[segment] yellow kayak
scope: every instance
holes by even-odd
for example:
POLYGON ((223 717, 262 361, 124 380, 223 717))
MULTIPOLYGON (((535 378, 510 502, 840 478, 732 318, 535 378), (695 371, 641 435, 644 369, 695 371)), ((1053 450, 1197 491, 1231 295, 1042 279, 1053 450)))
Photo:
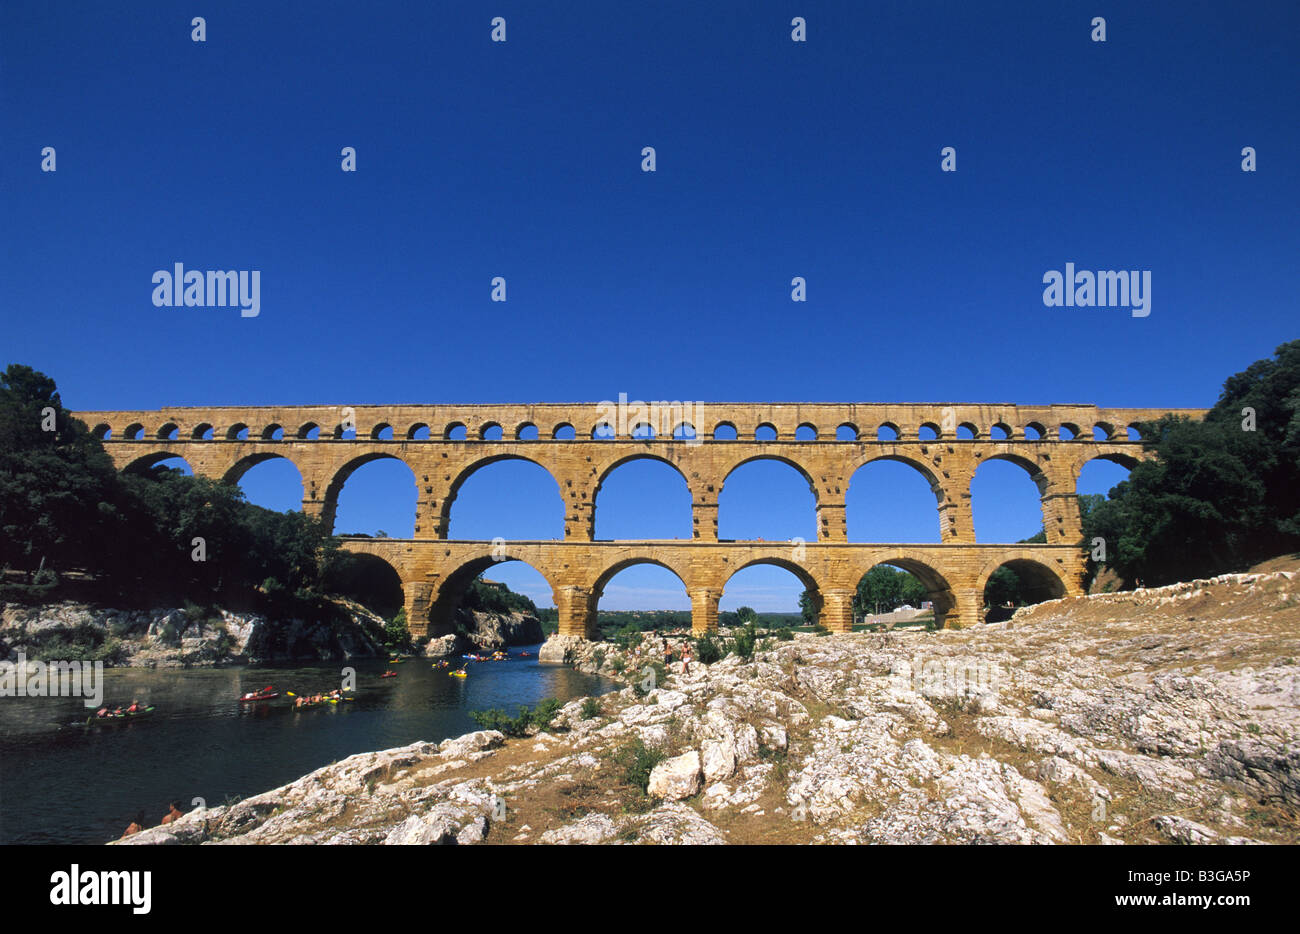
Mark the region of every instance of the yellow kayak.
POLYGON ((454 677, 467 678, 467 672, 461 671, 453 671, 449 674, 454 677))

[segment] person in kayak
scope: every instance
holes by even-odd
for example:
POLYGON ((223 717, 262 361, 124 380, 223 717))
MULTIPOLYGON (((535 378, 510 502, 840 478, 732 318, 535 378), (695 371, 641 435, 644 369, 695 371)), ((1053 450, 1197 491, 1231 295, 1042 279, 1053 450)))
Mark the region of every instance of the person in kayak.
POLYGON ((140 711, 142 708, 138 700, 133 698, 131 705, 125 710, 129 714, 134 714, 140 711))
POLYGON ((183 816, 183 812, 179 808, 179 802, 173 800, 170 803, 168 813, 162 818, 161 823, 165 825, 170 823, 178 819, 183 816))

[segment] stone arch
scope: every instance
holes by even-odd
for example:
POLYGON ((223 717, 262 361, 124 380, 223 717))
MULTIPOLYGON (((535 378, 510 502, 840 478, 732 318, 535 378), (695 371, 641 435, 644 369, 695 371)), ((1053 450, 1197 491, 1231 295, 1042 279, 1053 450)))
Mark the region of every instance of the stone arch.
POLYGON ((887 421, 882 423, 877 427, 876 434, 876 440, 885 441, 896 441, 901 439, 902 435, 900 428, 896 423, 887 421), (883 433, 886 437, 881 437, 883 433))
POLYGON ((680 580, 689 595, 692 585, 691 574, 687 568, 674 567, 667 559, 650 554, 641 554, 621 558, 606 566, 594 577, 590 590, 590 612, 595 613, 604 588, 613 577, 625 570, 638 565, 649 564, 661 567, 669 571, 680 580))
POLYGON ((739 440, 739 433, 734 423, 730 421, 723 421, 716 424, 713 429, 710 436, 712 440, 739 440), (723 431, 723 437, 719 437, 719 431, 723 431))
POLYGON ((212 440, 215 436, 214 426, 208 422, 202 422, 195 426, 191 434, 192 440, 212 440))
POLYGON ((249 426, 241 422, 236 422, 229 427, 225 433, 226 440, 234 441, 239 440, 244 440, 239 437, 241 433, 247 433, 249 430, 249 426))
POLYGON ((944 438, 943 432, 940 424, 932 421, 926 421, 919 426, 915 437, 920 440, 940 440, 944 438), (931 432, 933 437, 929 438, 921 436, 925 431, 931 432))
POLYGON ((260 436, 262 441, 277 441, 283 439, 283 427, 277 423, 272 422, 266 425, 263 429, 260 436), (280 438, 276 437, 277 432, 280 433, 280 438))
POLYGON ((1038 489, 1040 497, 1047 494, 1050 484, 1049 478, 1041 466, 1035 462, 1023 456, 1009 452, 998 452, 982 459, 977 463, 976 468, 984 463, 997 460, 1006 461, 1013 463, 1025 470, 1038 489))
POLYGON ((373 440, 384 440, 383 435, 385 431, 390 432, 390 438, 393 430, 392 425, 384 421, 380 421, 375 424, 369 433, 369 437, 373 440))
POLYGON ((850 422, 844 422, 837 426, 836 433, 836 440, 843 441, 856 441, 860 440, 860 432, 857 424, 850 422))
POLYGON ((185 462, 194 474, 193 464, 183 455, 169 450, 158 450, 134 458, 122 468, 122 473, 146 473, 165 460, 174 459, 179 459, 185 462))
POLYGON ((221 479, 226 483, 237 484, 252 467, 270 460, 281 459, 293 464, 299 475, 300 480, 304 478, 301 467, 290 457, 278 452, 256 452, 241 457, 224 472, 221 479))
POLYGON ((803 422, 796 427, 795 436, 795 440, 800 441, 817 441, 819 437, 818 427, 808 422, 803 422))
POLYGON ((157 440, 177 440, 179 436, 179 426, 174 422, 167 422, 159 428, 156 436, 157 440))
MULTIPOLYGON (((860 472, 874 463, 883 462, 899 463, 916 472, 929 487, 935 498, 932 533, 936 535, 935 543, 942 541, 942 533, 940 513, 946 503, 945 491, 940 479, 931 466, 922 461, 904 454, 890 453, 886 454, 869 453, 849 462, 845 471, 847 479, 844 492, 845 500, 845 526, 847 535, 850 525, 861 529, 861 512, 856 508, 850 510, 851 497, 863 495, 860 489, 858 494, 852 494, 854 482, 860 472)), ((868 539, 848 535, 847 540, 852 543, 865 543, 868 539)), ((882 539, 889 541, 924 542, 928 539, 882 539)))
POLYGON ((979 428, 973 423, 968 421, 960 423, 957 427, 957 438, 964 440, 977 440, 981 437, 979 428), (963 429, 969 433, 969 438, 963 439, 961 433, 963 429))
POLYGON ((672 440, 685 441, 699 441, 698 429, 690 420, 681 420, 674 425, 669 436, 672 440))
POLYGON ((468 440, 468 431, 464 422, 458 421, 452 421, 445 426, 443 432, 443 437, 449 440, 468 440), (461 439, 457 439, 453 436, 458 430, 464 433, 461 439))
POLYGON ((662 454, 651 451, 637 451, 613 459, 596 469, 597 473, 591 492, 592 511, 591 520, 593 532, 598 526, 600 513, 599 506, 599 497, 603 486, 614 471, 630 463, 640 461, 652 461, 667 465, 681 480, 686 496, 685 529, 689 537, 692 520, 691 505, 693 498, 690 482, 680 465, 662 454))
POLYGON ((1067 441, 1080 440, 1084 437, 1081 432, 1080 428, 1077 424, 1070 422, 1061 422, 1058 427, 1058 439, 1067 441), (1066 432, 1070 433, 1068 438, 1063 435, 1066 432))
POLYGON ((144 434, 145 430, 143 424, 136 422, 129 425, 123 432, 123 438, 126 440, 144 440, 144 434))
POLYGON ((308 421, 299 426, 295 434, 298 439, 303 440, 313 440, 319 437, 320 427, 316 422, 308 421))
POLYGON ((110 425, 106 423, 98 423, 92 430, 92 435, 101 441, 111 439, 112 434, 112 430, 110 425))
POLYGON ((342 550, 343 558, 332 566, 325 579, 325 587, 331 592, 355 599, 382 617, 390 618, 405 605, 407 587, 400 569, 385 556, 366 550, 347 548, 342 550), (371 580, 363 580, 368 574, 371 580))
POLYGON ((759 556, 742 562, 735 567, 725 564, 721 571, 727 576, 719 582, 719 588, 724 590, 727 585, 735 575, 748 568, 762 565, 778 567, 791 573, 811 592, 819 594, 822 589, 822 585, 812 571, 808 568, 791 559, 782 558, 777 556, 759 556))
POLYGON ((753 437, 755 441, 775 441, 780 439, 780 433, 773 423, 766 421, 759 424, 755 427, 753 437), (759 437, 764 433, 770 433, 770 437, 759 437))
POLYGON ((999 421, 990 426, 989 439, 999 441, 1007 441, 1012 440, 1014 432, 1009 424, 999 421))
POLYGON ((439 523, 444 535, 449 533, 451 521, 451 511, 458 494, 465 483, 474 473, 494 463, 513 460, 529 462, 543 469, 556 485, 556 493, 563 509, 563 489, 554 471, 546 464, 534 457, 511 453, 504 453, 477 458, 460 467, 453 478, 439 510, 439 523))
POLYGON ((540 433, 536 425, 530 421, 524 421, 517 424, 513 431, 514 439, 522 441, 532 441, 540 439, 540 433))
POLYGON ((796 470, 807 482, 816 502, 820 502, 817 488, 811 471, 798 461, 788 456, 771 453, 757 453, 745 456, 729 465, 725 465, 721 471, 722 477, 718 490, 719 496, 725 487, 727 480, 738 470, 745 465, 755 461, 766 460, 778 461, 796 470))
POLYGON ((477 439, 482 440, 500 441, 504 440, 504 429, 500 423, 495 421, 489 421, 481 425, 478 431, 477 439))
POLYGON ((1043 423, 1036 421, 1027 422, 1020 434, 1028 440, 1047 440, 1048 434, 1047 429, 1043 423), (1031 438, 1029 434, 1030 431, 1035 432, 1037 436, 1031 438))
POLYGON ((1026 590, 1036 598, 1031 601, 1037 603, 1066 596, 1072 588, 1056 569, 1031 556, 1012 551, 1000 553, 985 564, 978 577, 975 592, 978 602, 982 604, 989 577, 1001 567, 1010 567, 1026 584, 1026 590))
POLYGON ((511 561, 520 561, 535 570, 551 588, 554 600, 555 590, 554 574, 524 558, 508 555, 509 546, 506 546, 506 555, 489 550, 467 559, 448 573, 444 575, 436 587, 429 606, 427 635, 435 637, 450 633, 454 626, 454 615, 471 583, 489 568, 511 561))
POLYGON ((556 440, 576 440, 576 430, 572 424, 568 422, 561 422, 555 426, 552 432, 552 438, 556 440))
POLYGON ((943 628, 948 617, 956 612, 958 600, 955 591, 946 574, 936 568, 926 559, 903 550, 880 553, 871 556, 869 565, 858 564, 853 567, 858 573, 851 586, 855 591, 859 581, 873 568, 884 564, 904 570, 916 577, 927 590, 927 596, 933 604, 936 628, 943 628))
POLYGON ((1116 428, 1112 423, 1098 421, 1094 426, 1093 431, 1093 440, 1105 440, 1107 441, 1115 439, 1116 433, 1116 428), (1099 428, 1104 434, 1104 438, 1100 439, 1096 438, 1096 433, 1099 428))
POLYGON ((409 427, 406 433, 407 440, 429 440, 431 430, 429 424, 422 422, 416 422, 409 427))
POLYGON ((419 497, 419 490, 418 478, 411 464, 395 453, 372 451, 353 457, 334 470, 326 487, 322 516, 328 528, 333 531, 340 496, 347 481, 358 469, 367 464, 381 460, 394 460, 403 464, 411 472, 416 491, 417 504, 419 497))

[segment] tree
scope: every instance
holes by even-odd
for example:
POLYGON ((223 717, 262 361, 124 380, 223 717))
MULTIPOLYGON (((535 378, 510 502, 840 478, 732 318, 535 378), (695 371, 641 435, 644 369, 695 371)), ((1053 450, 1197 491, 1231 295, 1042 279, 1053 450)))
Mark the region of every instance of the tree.
POLYGON ((64 410, 53 379, 26 366, 12 363, 0 377, 0 564, 31 574, 37 567, 99 569, 116 556, 121 526, 119 480, 111 460, 83 424, 64 410))
POLYGON ((858 582, 853 601, 854 612, 864 616, 890 612, 904 605, 919 606, 928 596, 928 591, 913 574, 886 565, 877 565, 865 574, 858 582))
POLYGON ((752 607, 746 606, 741 606, 736 611, 736 616, 739 623, 743 625, 756 622, 759 616, 752 607))
POLYGON ((1279 346, 1274 359, 1261 360, 1226 380, 1219 400, 1202 422, 1168 415, 1142 427, 1146 448, 1157 453, 1157 460, 1140 462, 1107 501, 1095 506, 1084 518, 1085 539, 1104 538, 1107 564, 1129 581, 1139 578, 1154 585, 1243 569, 1255 562, 1300 548, 1300 340, 1279 346))

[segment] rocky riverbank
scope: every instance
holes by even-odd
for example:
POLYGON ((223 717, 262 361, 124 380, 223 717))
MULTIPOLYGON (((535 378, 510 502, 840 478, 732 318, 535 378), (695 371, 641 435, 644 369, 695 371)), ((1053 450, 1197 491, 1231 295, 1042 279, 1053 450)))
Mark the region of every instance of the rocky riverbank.
POLYGON ((270 619, 259 614, 175 607, 150 610, 121 610, 71 602, 32 607, 14 604, 0 604, 0 659, 14 659, 20 652, 29 658, 102 660, 109 666, 174 668, 378 657, 387 653, 383 645, 384 621, 353 601, 338 600, 335 618, 325 621, 270 619))
MULTIPOLYGON (((134 836, 129 843, 1125 843, 1294 843, 1300 841, 1300 599, 1292 571, 1224 577, 1144 591, 1057 600, 1021 611, 1010 621, 967 631, 865 633, 762 642, 751 660, 736 656, 674 672, 647 692, 638 685, 563 706, 545 731, 514 739, 492 731, 351 757, 278 789, 134 836)), ((628 671, 642 669, 616 648, 553 644, 547 652, 628 671)))
POLYGON ((458 613, 456 631, 433 637, 422 648, 422 654, 427 657, 440 658, 475 650, 494 651, 517 645, 533 645, 544 641, 545 636, 540 619, 531 614, 518 611, 507 613, 463 610, 458 613))

